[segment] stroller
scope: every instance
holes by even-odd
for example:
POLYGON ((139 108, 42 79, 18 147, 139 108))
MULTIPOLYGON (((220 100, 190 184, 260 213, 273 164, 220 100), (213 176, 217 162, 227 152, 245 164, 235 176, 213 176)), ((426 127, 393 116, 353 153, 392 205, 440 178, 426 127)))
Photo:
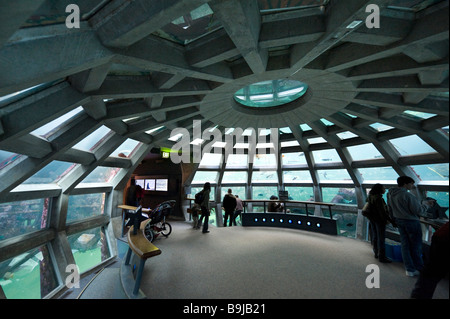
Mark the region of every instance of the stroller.
POLYGON ((168 237, 172 231, 172 226, 166 221, 166 217, 170 215, 176 202, 175 200, 171 200, 160 203, 154 209, 149 211, 146 217, 142 212, 142 206, 137 207, 135 211, 129 213, 129 219, 127 226, 133 225, 134 230, 134 234, 136 234, 142 221, 149 219, 152 220, 145 225, 144 233, 145 237, 151 242, 152 242, 161 234, 166 237, 168 237))
POLYGON ((147 239, 152 243, 161 233, 164 237, 168 237, 172 231, 172 226, 166 221, 166 217, 170 215, 176 202, 175 200, 170 200, 159 204, 154 209, 149 212, 148 216, 151 220, 146 226, 144 230, 144 234, 147 239))

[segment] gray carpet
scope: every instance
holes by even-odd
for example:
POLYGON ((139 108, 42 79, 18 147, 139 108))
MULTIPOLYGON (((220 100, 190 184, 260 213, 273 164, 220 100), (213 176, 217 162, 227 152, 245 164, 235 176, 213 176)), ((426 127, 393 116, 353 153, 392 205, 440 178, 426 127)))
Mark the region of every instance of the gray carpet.
MULTIPOLYGON (((172 222, 173 232, 168 238, 157 238, 154 244, 162 250, 162 254, 147 261, 141 288, 149 299, 169 298, 178 299, 217 298, 222 299, 235 298, 257 299, 288 298, 332 298, 397 299, 408 298, 416 280, 406 276, 402 263, 381 264, 377 262, 368 243, 349 238, 288 229, 243 227, 217 228, 211 225, 209 234, 203 234, 198 230, 193 230, 189 222, 172 222), (378 264, 380 271, 380 288, 366 288, 366 279, 370 274, 365 270, 368 264, 378 264)), ((442 299, 449 299, 448 280, 443 280, 439 285, 433 298, 442 299)))

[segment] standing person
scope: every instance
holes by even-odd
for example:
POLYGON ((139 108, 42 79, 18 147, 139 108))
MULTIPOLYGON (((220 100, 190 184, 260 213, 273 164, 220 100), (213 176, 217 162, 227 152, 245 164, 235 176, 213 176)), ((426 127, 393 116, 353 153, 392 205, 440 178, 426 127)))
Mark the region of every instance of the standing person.
POLYGON ((126 200, 126 205, 135 206, 139 206, 140 199, 141 193, 142 188, 138 185, 136 185, 136 181, 133 177, 130 181, 130 185, 127 191, 126 200))
POLYGON ((240 199, 238 195, 235 195, 236 199, 236 206, 235 211, 233 217, 233 223, 235 227, 236 225, 236 218, 241 215, 241 214, 243 210, 243 203, 242 199, 240 199))
POLYGON ((209 199, 211 188, 210 183, 206 182, 204 185, 202 192, 202 202, 200 203, 201 211, 201 216, 199 220, 197 225, 198 229, 203 221, 203 225, 202 232, 205 233, 209 233, 208 227, 209 225, 210 208, 209 199))
POLYGON ((225 211, 224 222, 224 227, 226 227, 228 217, 230 218, 229 223, 230 228, 232 225, 232 221, 234 213, 234 211, 236 207, 236 199, 234 195, 232 193, 232 189, 228 189, 228 191, 225 195, 222 202, 223 207, 225 211))
POLYGON ((407 176, 400 176, 397 180, 398 187, 390 188, 388 192, 388 207, 389 213, 394 219, 399 231, 401 240, 401 251, 404 264, 406 271, 406 275, 411 277, 418 275, 424 266, 422 256, 422 231, 419 216, 425 216, 427 208, 427 203, 430 207, 434 205, 434 201, 423 201, 422 206, 417 198, 407 191, 413 189, 415 183, 413 179, 407 176))
POLYGON ((370 222, 371 239, 375 256, 375 258, 378 258, 380 262, 385 263, 389 263, 392 261, 386 257, 385 250, 385 237, 386 225, 391 221, 390 217, 388 213, 387 206, 382 196, 386 190, 382 184, 376 183, 369 192, 369 195, 367 199, 370 209, 370 216, 368 217, 370 222))

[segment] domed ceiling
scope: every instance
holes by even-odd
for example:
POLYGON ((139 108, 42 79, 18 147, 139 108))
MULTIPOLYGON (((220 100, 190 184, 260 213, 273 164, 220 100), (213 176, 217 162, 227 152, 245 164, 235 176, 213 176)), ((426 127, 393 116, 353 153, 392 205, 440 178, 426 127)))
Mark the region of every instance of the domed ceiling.
MULTIPOLYGON (((38 139, 30 132, 80 106, 87 119, 81 121, 87 131, 104 124, 122 139, 131 138, 153 147, 171 147, 175 142, 168 139, 173 128, 182 127, 192 130, 195 120, 199 120, 203 128, 215 127, 224 132, 228 128, 280 128, 280 141, 298 141, 288 150, 308 152, 315 149, 338 149, 346 167, 354 165, 342 148, 371 142, 382 155, 385 164, 392 165, 399 174, 405 171, 400 155, 387 140, 413 135, 426 142, 434 151, 415 161, 448 163, 448 1, 395 0, 391 1, 269 0, 107 1, 40 0, 4 5, 0 46, 0 103, 1 109, 0 144, 2 150, 42 159, 64 149, 56 157, 71 156, 77 162, 83 162, 83 156, 56 138, 38 139), (296 80, 306 84, 306 93, 282 105, 269 107, 248 107, 234 98, 237 91, 261 82, 282 83, 296 80), (312 144, 307 141, 312 138, 323 138, 324 143, 312 144), (77 11, 70 10, 70 4, 76 4, 77 11), (342 140, 339 134, 351 136, 342 140)), ((257 90, 246 97, 255 100, 280 96, 274 91, 259 96, 257 90)), ((77 143, 81 134, 72 132, 68 138, 77 143)), ((14 188, 10 181, 3 191, 14 188)), ((28 176, 15 180, 16 186, 28 176)))

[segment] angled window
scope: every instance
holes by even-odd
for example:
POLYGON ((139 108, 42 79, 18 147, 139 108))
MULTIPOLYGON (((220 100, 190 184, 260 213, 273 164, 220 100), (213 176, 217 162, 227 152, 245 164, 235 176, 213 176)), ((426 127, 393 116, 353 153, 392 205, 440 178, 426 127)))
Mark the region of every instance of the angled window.
POLYGON ((199 184, 203 185, 206 182, 208 182, 212 184, 215 183, 217 183, 218 176, 218 172, 202 171, 197 171, 194 176, 193 181, 192 179, 192 184, 199 184))
POLYGON ((333 203, 338 204, 343 204, 356 205, 357 203, 355 189, 353 188, 348 188, 326 187, 322 187, 322 194, 323 202, 333 203))
POLYGON ((230 154, 227 159, 225 168, 228 169, 247 168, 248 166, 248 155, 246 154, 230 154))
POLYGON ((98 166, 85 178, 80 182, 83 183, 106 183, 111 181, 116 175, 120 170, 120 168, 98 166))
POLYGON ((425 181, 449 181, 449 163, 443 163, 439 164, 435 164, 413 165, 410 166, 420 180, 425 181))
POLYGON ((307 163, 303 152, 296 152, 292 153, 283 153, 281 157, 282 159, 282 167, 292 167, 304 165, 307 165, 307 163))
POLYGON ((257 154, 254 156, 253 163, 253 167, 256 168, 276 168, 277 166, 277 162, 275 154, 257 154))
POLYGON ((31 134, 38 136, 40 136, 46 138, 52 134, 54 129, 58 127, 72 118, 78 114, 83 111, 83 108, 80 106, 68 112, 54 120, 50 122, 31 132, 31 134))
POLYGON ((246 193, 245 186, 224 185, 223 185, 222 184, 221 193, 221 201, 227 193, 229 188, 233 189, 232 190, 232 194, 234 195, 238 195, 240 199, 244 200, 245 198, 246 200, 246 193))
POLYGON ((345 169, 329 169, 325 170, 317 170, 320 182, 335 181, 352 181, 350 176, 347 170, 345 169))
POLYGON ((313 187, 308 187, 290 186, 286 186, 284 190, 288 191, 289 200, 300 201, 314 201, 314 194, 313 187))
POLYGON ((72 147, 74 148, 85 151, 90 151, 94 149, 97 144, 98 143, 111 131, 108 127, 104 126, 102 126, 96 130, 81 141, 72 147))
POLYGON ((31 177, 24 181, 22 184, 45 184, 56 183, 76 166, 76 164, 67 162, 57 161, 53 161, 47 165, 31 177))
POLYGON ((413 155, 427 153, 432 153, 437 151, 431 147, 418 136, 416 135, 412 135, 399 138, 389 140, 394 146, 400 154, 404 156, 409 155, 413 155))
POLYGON ((121 157, 130 157, 134 151, 135 151, 137 146, 142 143, 132 139, 128 139, 120 145, 114 152, 110 154, 110 156, 121 157))
POLYGON ((203 154, 203 155, 199 164, 199 168, 219 168, 222 163, 223 159, 222 161, 223 156, 222 154, 208 153, 203 154))
POLYGON ((0 262, 1 276, 0 283, 7 299, 41 299, 58 287, 58 281, 49 250, 48 245, 43 245, 31 250, 23 253, 13 258, 0 262))
POLYGON ((222 185, 226 183, 247 183, 247 172, 245 171, 225 171, 222 178, 222 185))
POLYGON ((277 171, 269 171, 265 170, 263 171, 253 171, 252 176, 252 183, 278 183, 277 171))
POLYGON ((347 148, 353 160, 365 160, 369 159, 382 158, 382 154, 378 151, 374 145, 370 143, 366 144, 360 144, 362 145, 351 146, 347 148))
POLYGON ((107 242, 106 234, 103 228, 99 227, 97 228, 91 229, 68 236, 68 240, 77 266, 78 266, 80 273, 83 273, 111 257, 111 256, 107 242))
POLYGON ((383 181, 395 181, 399 177, 395 170, 391 167, 375 167, 373 168, 359 168, 358 170, 361 176, 363 181, 365 182, 376 181, 374 182, 383 181))
POLYGON ((105 197, 105 193, 94 193, 96 194, 75 195, 69 196, 68 209, 67 218, 66 222, 68 223, 92 217, 98 216, 104 214, 105 197))
POLYGON ((50 205, 50 198, 41 198, 39 199, 0 203, 0 241, 10 238, 34 232, 43 229, 47 227, 48 216, 50 205))
POLYGON ((321 163, 338 163, 342 162, 340 157, 335 149, 325 149, 327 150, 312 151, 312 153, 314 160, 316 164, 321 163))
POLYGON ((295 183, 312 182, 311 173, 307 170, 297 170, 293 171, 283 171, 283 182, 286 183, 295 183))

